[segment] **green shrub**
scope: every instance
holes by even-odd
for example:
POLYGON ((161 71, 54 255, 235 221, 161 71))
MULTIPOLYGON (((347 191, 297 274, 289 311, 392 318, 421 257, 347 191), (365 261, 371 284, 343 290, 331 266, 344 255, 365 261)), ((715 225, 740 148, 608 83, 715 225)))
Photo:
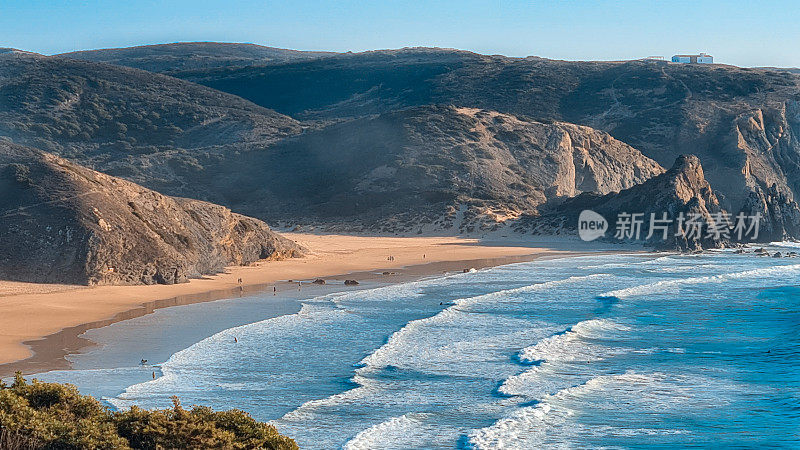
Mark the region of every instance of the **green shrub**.
POLYGON ((189 410, 183 408, 177 398, 173 398, 174 408, 162 410, 144 410, 136 407, 120 412, 111 412, 92 397, 81 395, 74 386, 67 384, 45 383, 34 380, 28 384, 18 373, 12 386, 0 385, 0 449, 162 449, 191 448, 240 449, 297 449, 295 441, 279 434, 273 426, 255 420, 243 411, 235 410, 218 412, 199 405, 189 410))

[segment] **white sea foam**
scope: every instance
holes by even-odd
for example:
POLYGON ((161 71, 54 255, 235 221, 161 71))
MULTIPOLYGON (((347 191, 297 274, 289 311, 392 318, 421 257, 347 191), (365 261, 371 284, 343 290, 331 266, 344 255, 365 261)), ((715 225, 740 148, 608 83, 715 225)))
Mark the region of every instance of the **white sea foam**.
POLYGON ((399 448, 410 448, 414 447, 412 438, 416 435, 425 434, 434 430, 427 429, 425 421, 431 414, 419 413, 408 413, 401 416, 395 417, 375 425, 358 433, 354 438, 347 442, 344 446, 344 450, 361 450, 399 448))
POLYGON ((556 331, 553 327, 527 320, 496 316, 491 316, 491 320, 479 312, 472 312, 488 305, 497 305, 509 301, 518 301, 515 296, 610 277, 605 274, 593 274, 586 276, 576 276, 529 285, 517 288, 500 290, 476 296, 455 300, 453 304, 433 316, 409 322, 391 336, 385 344, 363 359, 352 380, 358 387, 326 398, 310 401, 283 416, 279 422, 294 422, 316 418, 321 408, 374 401, 379 404, 389 395, 393 403, 407 403, 411 405, 423 400, 412 397, 400 397, 396 390, 390 393, 383 393, 383 386, 370 377, 375 372, 389 366, 439 374, 470 376, 482 375, 489 378, 508 377, 513 367, 507 364, 507 357, 500 349, 523 342, 537 341, 556 331), (491 358, 503 363, 503 369, 507 372, 497 373, 491 358))
MULTIPOLYGON (((336 309, 313 303, 303 304, 299 312, 227 329, 217 333, 185 349, 175 353, 165 362, 159 365, 161 376, 155 379, 130 386, 117 397, 105 399, 116 409, 127 409, 141 399, 156 395, 168 400, 171 392, 204 392, 210 385, 224 387, 209 374, 234 364, 230 359, 234 358, 232 351, 235 349, 237 357, 247 356, 247 352, 263 352, 270 349, 256 346, 249 347, 235 343, 234 339, 263 342, 269 347, 269 340, 259 335, 269 330, 279 333, 289 327, 304 327, 306 323, 312 320, 319 322, 332 321, 349 313, 344 310, 336 309)), ((240 384, 230 386, 230 390, 240 390, 246 388, 240 384)), ((258 386, 248 385, 247 389, 258 390, 258 386)))
POLYGON ((662 434, 679 434, 687 431, 679 429, 656 429, 626 424, 621 426, 593 425, 581 423, 580 412, 586 409, 613 409, 638 407, 655 413, 668 409, 679 410, 685 407, 713 407, 713 399, 709 397, 697 402, 693 397, 694 393, 687 383, 676 383, 663 374, 657 373, 646 374, 627 372, 623 374, 597 376, 581 384, 563 389, 553 394, 542 397, 536 405, 520 408, 486 428, 475 430, 469 434, 470 443, 477 449, 489 448, 496 449, 555 448, 568 447, 580 437, 611 435, 626 436, 636 436, 662 434))
POLYGON ((632 260, 629 255, 619 256, 614 255, 612 257, 614 261, 620 259, 622 262, 606 262, 606 263, 578 266, 577 268, 581 270, 612 269, 654 265, 674 264, 676 260, 672 255, 661 256, 654 258, 650 257, 642 261, 632 260))
POLYGON ((602 359, 596 345, 589 344, 586 340, 602 338, 603 334, 612 331, 626 331, 630 328, 605 319, 593 319, 580 322, 564 333, 549 337, 522 351, 519 357, 524 361, 532 362, 537 361, 581 361, 590 362, 602 359))
MULTIPOLYGON (((564 279, 544 282, 516 288, 497 291, 477 296, 456 300, 453 305, 430 317, 409 322, 391 336, 385 344, 363 359, 361 363, 370 368, 377 368, 400 364, 411 355, 423 356, 426 361, 425 367, 430 368, 431 359, 442 361, 448 367, 455 361, 476 354, 464 351, 463 345, 459 352, 452 358, 441 358, 441 355, 420 355, 425 352, 441 352, 443 344, 467 343, 476 351, 487 347, 474 340, 485 334, 481 328, 489 327, 510 330, 522 330, 503 333, 515 341, 520 337, 537 337, 542 333, 550 330, 543 325, 534 326, 527 320, 496 317, 489 323, 481 317, 476 318, 470 313, 481 305, 501 303, 505 301, 515 301, 519 294, 548 290, 560 286, 609 277, 605 274, 594 274, 586 276, 575 276, 564 279), (448 340, 436 338, 432 340, 419 339, 424 329, 441 329, 442 326, 448 326, 461 332, 462 336, 447 336, 448 340)), ((490 338, 497 341, 498 337, 495 332, 490 338)))
MULTIPOLYGON (((606 346, 592 341, 611 337, 631 329, 627 326, 605 319, 592 319, 577 323, 565 332, 548 337, 521 351, 519 356, 522 361, 539 363, 522 373, 508 377, 497 390, 505 395, 537 398, 561 388, 565 379, 561 363, 590 363, 628 352, 623 348, 606 346)), ((577 377, 581 372, 572 369, 567 372, 571 372, 577 377)))
POLYGON ((792 275, 796 275, 800 273, 800 264, 794 264, 755 269, 745 271, 713 275, 687 278, 664 280, 612 291, 601 294, 600 297, 609 297, 626 298, 664 292, 677 289, 686 286, 711 283, 723 283, 734 280, 753 279, 762 279, 768 277, 778 277, 792 275))

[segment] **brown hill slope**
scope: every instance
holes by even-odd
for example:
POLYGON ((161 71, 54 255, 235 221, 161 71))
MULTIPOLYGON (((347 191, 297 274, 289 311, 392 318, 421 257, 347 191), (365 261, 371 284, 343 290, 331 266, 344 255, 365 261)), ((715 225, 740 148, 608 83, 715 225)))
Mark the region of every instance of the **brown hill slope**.
POLYGON ((787 72, 716 65, 692 65, 637 61, 625 62, 572 62, 530 58, 510 58, 439 49, 406 49, 333 56, 322 60, 302 61, 270 66, 182 72, 174 75, 229 92, 297 118, 339 118, 375 114, 423 104, 451 104, 591 126, 633 146, 663 165, 669 165, 682 153, 699 155, 709 181, 728 210, 739 210, 753 192, 764 195, 774 183, 779 192, 793 199, 800 191, 800 77, 787 72))
POLYGON ((17 143, 42 149, 113 175, 123 176, 151 188, 177 195, 212 198, 211 194, 193 192, 182 179, 183 174, 191 177, 197 164, 196 157, 211 153, 235 152, 237 146, 257 145, 262 146, 301 131, 301 125, 295 120, 232 95, 166 76, 128 68, 33 54, 0 53, 0 136, 5 136, 17 143))
POLYGON ((289 139, 261 151, 251 151, 215 164, 207 163, 201 179, 213 184, 205 189, 220 193, 228 205, 246 213, 275 220, 359 221, 371 228, 395 229, 394 220, 398 229, 434 222, 441 228, 451 225, 457 209, 468 207, 467 216, 480 215, 502 221, 536 209, 548 200, 573 196, 586 191, 605 193, 621 190, 642 182, 664 171, 660 166, 631 147, 597 130, 565 123, 544 123, 493 111, 445 106, 426 106, 345 122, 289 139))
POLYGON ((334 55, 332 52, 301 51, 269 47, 253 44, 210 42, 181 42, 175 43, 79 51, 60 54, 55 56, 119 65, 155 72, 168 73, 172 71, 204 69, 220 67, 228 67, 312 59, 334 55))
POLYGON ((126 181, 99 173, 38 150, 0 142, 0 274, 3 278, 23 281, 89 284, 128 284, 177 283, 202 274, 213 273, 230 264, 246 264, 262 258, 280 258, 298 255, 302 251, 298 246, 273 232, 261 221, 232 213, 227 208, 200 201, 168 197, 126 181))

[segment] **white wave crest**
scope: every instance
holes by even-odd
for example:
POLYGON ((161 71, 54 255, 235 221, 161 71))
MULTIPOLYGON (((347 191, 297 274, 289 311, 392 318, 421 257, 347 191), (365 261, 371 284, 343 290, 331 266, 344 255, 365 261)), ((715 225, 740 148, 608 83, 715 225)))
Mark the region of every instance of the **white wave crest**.
POLYGON ((420 429, 424 427, 424 421, 431 415, 423 413, 408 413, 398 417, 395 417, 366 429, 360 432, 352 439, 344 445, 344 450, 367 450, 381 448, 383 449, 408 447, 408 443, 409 437, 419 433, 420 429))
POLYGON ((776 266, 731 273, 669 280, 663 280, 655 282, 607 292, 600 295, 600 297, 609 297, 626 298, 650 294, 667 290, 679 288, 685 286, 710 283, 722 283, 733 280, 752 279, 790 275, 794 275, 800 273, 800 264, 776 266))
POLYGON ((506 395, 533 398, 539 397, 558 388, 563 381, 559 374, 560 370, 554 367, 554 363, 592 362, 599 361, 612 356, 625 353, 627 349, 596 344, 592 340, 607 338, 616 333, 631 330, 627 326, 605 319, 592 319, 577 323, 566 332, 548 337, 521 351, 519 356, 522 361, 541 363, 526 371, 508 378, 503 382, 498 391, 506 395))
POLYGON ((637 402, 649 405, 650 409, 656 411, 666 406, 664 402, 673 403, 678 407, 689 399, 681 387, 666 382, 666 376, 662 374, 644 374, 628 372, 618 375, 603 375, 592 378, 582 384, 563 389, 553 394, 542 397, 536 405, 517 409, 508 416, 499 420, 489 427, 475 430, 469 434, 470 443, 477 449, 514 449, 570 446, 570 442, 574 442, 591 434, 613 433, 627 436, 682 433, 683 430, 601 427, 597 430, 576 421, 577 409, 586 405, 587 401, 602 402, 608 397, 614 397, 616 402, 610 404, 615 405, 637 402), (597 398, 589 400, 590 396, 597 398))
POLYGON ((361 363, 369 367, 376 368, 383 367, 397 362, 397 354, 405 349, 418 347, 420 344, 416 337, 419 331, 425 327, 447 323, 452 323, 460 319, 465 313, 469 313, 469 308, 487 302, 502 302, 517 294, 546 290, 561 285, 608 277, 608 274, 594 274, 585 276, 573 276, 565 279, 549 281, 511 289, 507 289, 471 297, 456 300, 453 305, 430 317, 409 322, 402 328, 393 334, 385 344, 363 359, 361 363))
POLYGON ((631 328, 606 319, 592 319, 580 322, 564 333, 549 337, 522 351, 519 357, 524 361, 532 362, 537 361, 583 361, 590 362, 602 359, 595 346, 590 345, 584 340, 601 338, 604 332, 617 331, 626 331, 631 328))

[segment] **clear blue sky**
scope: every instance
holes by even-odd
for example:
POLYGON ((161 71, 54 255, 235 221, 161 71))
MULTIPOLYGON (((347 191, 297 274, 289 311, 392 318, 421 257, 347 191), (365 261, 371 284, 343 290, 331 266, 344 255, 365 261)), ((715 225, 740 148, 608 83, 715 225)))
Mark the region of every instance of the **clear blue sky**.
POLYGON ((412 1, 375 0, 367 1, 322 1, 300 0, 272 1, 234 0, 225 1, 189 0, 138 1, 134 0, 0 0, 0 47, 12 47, 48 54, 75 50, 182 41, 250 42, 264 45, 306 50, 356 51, 409 46, 433 46, 459 48, 483 53, 579 60, 613 60, 704 51, 713 54, 718 62, 747 66, 771 65, 800 67, 800 3, 796 0, 749 1, 729 0, 665 1, 514 1, 510 0, 412 1))

